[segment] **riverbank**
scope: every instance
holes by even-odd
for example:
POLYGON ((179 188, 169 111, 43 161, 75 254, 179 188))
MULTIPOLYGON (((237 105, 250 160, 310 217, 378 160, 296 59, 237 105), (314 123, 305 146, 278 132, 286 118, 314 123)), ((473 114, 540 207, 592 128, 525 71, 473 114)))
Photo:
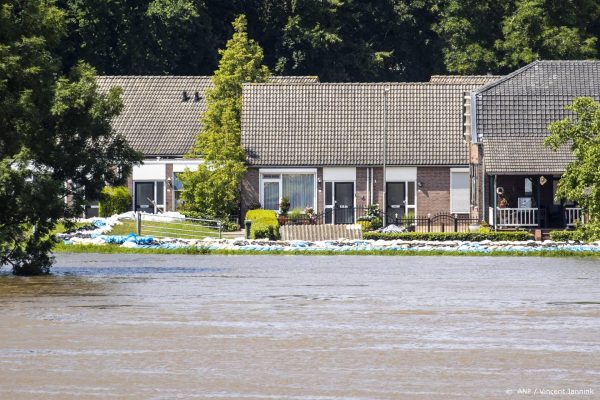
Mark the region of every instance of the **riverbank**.
POLYGON ((194 247, 165 248, 139 247, 125 247, 113 244, 102 245, 84 244, 67 244, 59 243, 53 251, 57 253, 86 253, 109 254, 163 254, 196 255, 291 255, 317 256, 340 255, 368 256, 372 255, 379 256, 484 256, 535 257, 573 257, 600 258, 600 251, 588 250, 558 249, 535 249, 526 251, 504 250, 473 250, 411 249, 388 249, 384 248, 370 249, 312 249, 308 248, 298 249, 273 249, 269 250, 247 249, 221 249, 198 246, 194 247))

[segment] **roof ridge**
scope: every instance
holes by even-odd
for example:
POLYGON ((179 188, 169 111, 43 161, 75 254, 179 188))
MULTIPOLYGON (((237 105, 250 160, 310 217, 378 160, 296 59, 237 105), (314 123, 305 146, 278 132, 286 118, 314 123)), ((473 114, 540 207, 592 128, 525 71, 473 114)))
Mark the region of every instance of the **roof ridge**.
POLYGON ((501 78, 496 81, 492 82, 477 89, 473 92, 475 96, 476 95, 480 94, 500 84, 505 82, 522 73, 528 70, 534 66, 539 64, 541 60, 536 60, 526 65, 501 78))

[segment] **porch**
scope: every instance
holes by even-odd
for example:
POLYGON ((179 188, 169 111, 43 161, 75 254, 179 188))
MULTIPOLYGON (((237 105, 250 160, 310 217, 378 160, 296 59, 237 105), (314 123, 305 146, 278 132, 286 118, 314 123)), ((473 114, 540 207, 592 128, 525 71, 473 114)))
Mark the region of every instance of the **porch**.
POLYGON ((557 186, 560 176, 549 174, 547 175, 498 175, 490 176, 489 195, 490 202, 487 215, 489 224, 498 229, 533 228, 556 229, 571 228, 578 224, 585 223, 585 217, 581 209, 575 203, 555 198, 557 186))

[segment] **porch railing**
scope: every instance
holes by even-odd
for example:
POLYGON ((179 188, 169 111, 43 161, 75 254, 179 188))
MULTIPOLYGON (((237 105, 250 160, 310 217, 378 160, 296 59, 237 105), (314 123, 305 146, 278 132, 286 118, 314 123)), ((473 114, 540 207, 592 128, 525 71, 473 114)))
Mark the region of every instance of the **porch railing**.
POLYGON ((567 227, 572 227, 576 225, 577 223, 581 223, 581 224, 585 223, 585 217, 583 213, 581 208, 571 207, 570 208, 566 208, 564 209, 565 215, 565 223, 567 227))
POLYGON ((539 226, 540 222, 540 212, 538 208, 497 208, 496 212, 497 223, 497 227, 501 228, 506 227, 532 227, 539 226))

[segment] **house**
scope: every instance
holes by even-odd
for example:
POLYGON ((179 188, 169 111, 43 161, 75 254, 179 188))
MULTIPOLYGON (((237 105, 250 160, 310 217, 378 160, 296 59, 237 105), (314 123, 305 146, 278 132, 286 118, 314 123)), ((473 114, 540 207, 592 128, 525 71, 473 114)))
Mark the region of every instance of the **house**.
MULTIPOLYGON (((201 117, 206 109, 206 91, 212 87, 211 77, 207 76, 98 76, 97 80, 100 92, 106 92, 113 87, 120 87, 123 91, 122 98, 124 105, 123 112, 112 122, 116 132, 123 135, 132 147, 144 155, 143 164, 134 167, 128 185, 133 197, 133 210, 153 213, 167 211, 172 211, 176 209, 182 185, 176 176, 187 168, 195 169, 202 160, 184 158, 193 145, 201 127, 201 117)), ((318 83, 318 78, 301 76, 281 77, 273 76, 271 82, 302 83, 318 83)), ((97 212, 97 202, 91 204, 87 212, 89 217, 97 212)))
POLYGON ((367 205, 377 203, 383 208, 389 224, 406 215, 431 216, 442 212, 468 217, 471 212, 470 195, 469 142, 464 136, 465 94, 498 79, 494 76, 452 77, 435 76, 429 83, 330 83, 308 84, 269 83, 244 85, 242 121, 242 144, 247 154, 248 170, 242 186, 242 213, 259 203, 265 209, 278 210, 281 197, 289 198, 292 209, 313 208, 324 223, 342 224, 355 222, 367 205))
POLYGON ((488 221, 497 228, 533 227, 556 228, 572 225, 583 217, 579 208, 567 200, 555 200, 556 186, 566 166, 573 158, 568 145, 555 152, 544 146, 543 142, 548 135, 548 124, 564 118, 572 114, 564 108, 577 97, 586 96, 600 100, 600 61, 536 61, 496 81, 471 92, 470 119, 471 135, 470 159, 472 188, 471 192, 472 214, 488 221))

